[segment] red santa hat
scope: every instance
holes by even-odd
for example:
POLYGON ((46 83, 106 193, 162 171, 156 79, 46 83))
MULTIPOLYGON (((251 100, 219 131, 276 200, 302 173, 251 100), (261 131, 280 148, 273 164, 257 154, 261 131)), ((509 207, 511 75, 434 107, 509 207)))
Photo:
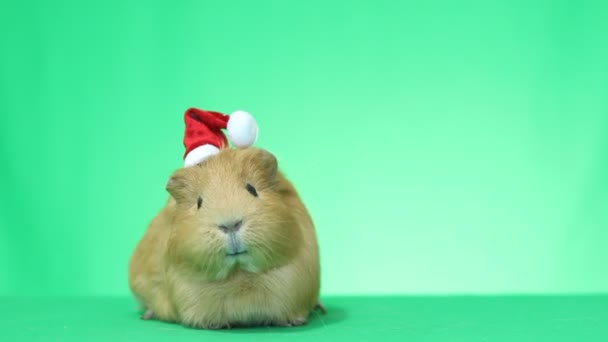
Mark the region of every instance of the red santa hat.
POLYGON ((196 164, 208 157, 219 152, 221 148, 228 147, 228 140, 222 130, 227 130, 229 140, 235 146, 239 148, 244 148, 253 145, 257 139, 258 129, 256 122, 250 114, 241 110, 233 112, 230 116, 217 112, 211 111, 207 111, 195 108, 188 108, 184 114, 185 130, 183 141, 185 147, 184 160, 184 167, 188 167, 196 164))

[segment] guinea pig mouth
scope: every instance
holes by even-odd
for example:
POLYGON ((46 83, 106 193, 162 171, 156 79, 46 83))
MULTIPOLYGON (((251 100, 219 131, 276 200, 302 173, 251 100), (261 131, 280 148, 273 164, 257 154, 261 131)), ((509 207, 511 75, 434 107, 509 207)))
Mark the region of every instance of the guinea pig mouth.
POLYGON ((239 251, 225 254, 229 257, 235 257, 237 256, 246 254, 248 252, 245 250, 241 251, 239 251))
POLYGON ((247 249, 244 245, 242 240, 240 234, 233 232, 226 235, 226 257, 237 257, 247 253, 247 249))

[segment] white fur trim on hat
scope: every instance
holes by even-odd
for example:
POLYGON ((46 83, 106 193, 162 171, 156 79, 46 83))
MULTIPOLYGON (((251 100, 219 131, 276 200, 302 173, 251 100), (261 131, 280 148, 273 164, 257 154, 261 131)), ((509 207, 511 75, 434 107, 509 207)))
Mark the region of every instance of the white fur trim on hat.
POLYGON ((248 147, 252 145, 256 142, 258 133, 258 127, 256 122, 252 115, 247 112, 239 110, 231 114, 227 123, 227 128, 228 136, 233 145, 240 148, 248 147))
POLYGON ((184 162, 184 167, 187 167, 195 165, 200 162, 206 158, 219 152, 219 148, 215 146, 208 144, 204 144, 206 145, 199 146, 195 148, 186 155, 184 162))

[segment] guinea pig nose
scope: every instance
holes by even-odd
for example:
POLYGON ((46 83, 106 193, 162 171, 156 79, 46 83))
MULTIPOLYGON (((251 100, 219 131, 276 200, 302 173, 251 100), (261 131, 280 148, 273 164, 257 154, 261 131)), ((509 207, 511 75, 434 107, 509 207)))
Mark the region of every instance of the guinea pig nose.
POLYGON ((242 220, 236 220, 234 221, 230 221, 223 224, 219 224, 218 226, 222 231, 226 233, 238 231, 241 228, 242 224, 242 220))

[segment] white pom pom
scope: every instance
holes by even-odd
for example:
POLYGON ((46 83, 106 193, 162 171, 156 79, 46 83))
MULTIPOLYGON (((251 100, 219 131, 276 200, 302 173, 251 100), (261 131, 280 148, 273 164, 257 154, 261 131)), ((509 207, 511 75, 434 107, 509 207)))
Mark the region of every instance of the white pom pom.
POLYGON ((233 145, 240 148, 248 147, 252 145, 256 142, 258 133, 258 127, 254 118, 247 112, 238 110, 231 114, 227 123, 227 128, 228 136, 233 145))
POLYGON ((186 155, 184 162, 184 167, 192 166, 197 164, 206 158, 219 152, 219 149, 215 146, 208 144, 204 144, 206 145, 199 146, 195 148, 186 155))

